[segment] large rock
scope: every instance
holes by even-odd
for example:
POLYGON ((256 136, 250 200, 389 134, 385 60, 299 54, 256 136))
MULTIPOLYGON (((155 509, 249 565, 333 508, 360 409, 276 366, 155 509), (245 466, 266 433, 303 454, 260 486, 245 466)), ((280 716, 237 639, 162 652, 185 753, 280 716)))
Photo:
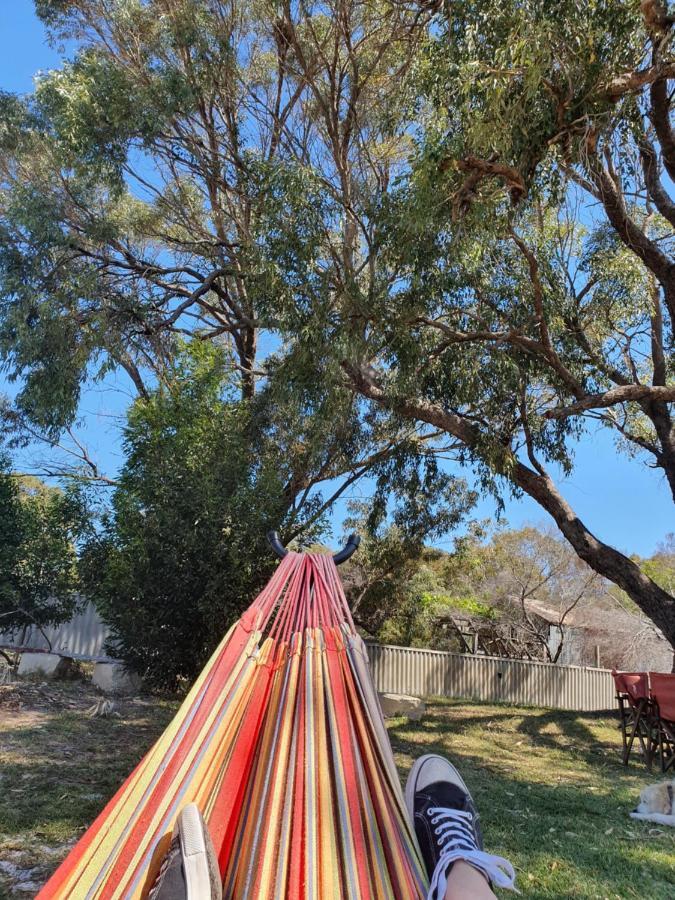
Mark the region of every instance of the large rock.
POLYGON ((388 693, 379 693, 379 698, 382 711, 384 718, 404 716, 414 721, 419 721, 425 713, 425 705, 422 699, 411 696, 388 693))
POLYGON ((21 676, 37 674, 54 678, 67 677, 71 671, 73 663, 71 659, 54 653, 30 652, 25 652, 21 654, 17 674, 21 676))
POLYGON ((119 694, 128 694, 137 693, 141 686, 141 679, 135 674, 127 670, 122 662, 99 662, 95 665, 92 679, 93 683, 101 690, 106 693, 119 694))

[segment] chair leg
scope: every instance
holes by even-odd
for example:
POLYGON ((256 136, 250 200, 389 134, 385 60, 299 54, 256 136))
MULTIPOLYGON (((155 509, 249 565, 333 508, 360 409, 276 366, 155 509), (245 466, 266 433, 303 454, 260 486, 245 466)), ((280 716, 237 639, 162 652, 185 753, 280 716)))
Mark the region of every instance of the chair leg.
POLYGON ((623 765, 627 767, 629 750, 627 744, 628 714, 624 698, 619 695, 617 695, 620 719, 620 726, 622 738, 622 754, 621 754, 623 765))
POLYGON ((664 773, 671 768, 675 769, 675 730, 671 730, 670 724, 662 720, 658 720, 661 751, 661 769, 664 773))
POLYGON ((646 748, 644 740, 642 713, 644 705, 641 700, 637 707, 632 707, 632 715, 633 717, 631 730, 627 740, 625 755, 625 765, 627 765, 629 756, 632 749, 635 738, 637 736, 641 746, 643 756, 647 759, 649 755, 646 748))

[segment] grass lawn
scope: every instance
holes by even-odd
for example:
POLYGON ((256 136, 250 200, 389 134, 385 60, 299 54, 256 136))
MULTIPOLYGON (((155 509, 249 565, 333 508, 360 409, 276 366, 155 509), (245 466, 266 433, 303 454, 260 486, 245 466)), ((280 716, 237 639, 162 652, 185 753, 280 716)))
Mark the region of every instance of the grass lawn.
MULTIPOLYGON (((637 763, 625 770, 618 761, 619 735, 614 717, 441 700, 429 702, 427 714, 419 724, 392 719, 389 730, 402 777, 416 756, 429 751, 448 755, 461 769, 479 805, 488 849, 510 858, 516 866, 522 895, 529 898, 636 898, 672 900, 675 896, 675 830, 636 822, 627 818, 641 787, 660 776, 650 775, 637 763)), ((84 683, 23 683, 0 687, 0 898, 31 897, 170 719, 177 704, 148 697, 117 701, 118 718, 90 718, 86 712, 99 695, 84 683)))

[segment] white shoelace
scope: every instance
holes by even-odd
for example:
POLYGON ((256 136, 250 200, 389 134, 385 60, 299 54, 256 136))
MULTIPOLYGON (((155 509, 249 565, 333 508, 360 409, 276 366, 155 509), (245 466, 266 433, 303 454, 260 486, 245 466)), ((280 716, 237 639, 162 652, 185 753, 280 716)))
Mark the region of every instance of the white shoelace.
POLYGON ((470 812, 440 807, 431 807, 427 810, 437 841, 441 846, 441 854, 432 877, 428 896, 429 900, 436 900, 445 896, 450 865, 457 860, 463 860, 483 873, 495 886, 516 891, 515 882, 515 872, 511 863, 502 857, 486 853, 478 848, 474 835, 472 821, 473 817, 470 812))

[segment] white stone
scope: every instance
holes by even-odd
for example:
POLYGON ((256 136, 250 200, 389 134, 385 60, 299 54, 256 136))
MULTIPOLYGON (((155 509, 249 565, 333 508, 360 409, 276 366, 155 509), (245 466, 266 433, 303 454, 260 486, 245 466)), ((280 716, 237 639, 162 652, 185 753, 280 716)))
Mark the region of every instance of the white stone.
POLYGON ((66 674, 71 669, 71 659, 52 653, 24 652, 21 655, 17 672, 18 676, 23 676, 33 674, 40 674, 56 678, 66 674))
POLYGON ((30 881, 27 881, 14 885, 13 891, 17 892, 25 893, 32 894, 34 897, 39 890, 41 885, 39 883, 30 881))
POLYGON ((423 700, 419 698, 411 696, 388 693, 379 693, 379 698, 383 716, 387 718, 391 717, 404 716, 413 721, 419 721, 425 713, 425 705, 423 700))
POLYGON ((123 694, 129 694, 138 692, 141 686, 141 680, 136 674, 129 672, 121 662, 99 662, 95 664, 92 681, 98 688, 106 693, 123 694))

